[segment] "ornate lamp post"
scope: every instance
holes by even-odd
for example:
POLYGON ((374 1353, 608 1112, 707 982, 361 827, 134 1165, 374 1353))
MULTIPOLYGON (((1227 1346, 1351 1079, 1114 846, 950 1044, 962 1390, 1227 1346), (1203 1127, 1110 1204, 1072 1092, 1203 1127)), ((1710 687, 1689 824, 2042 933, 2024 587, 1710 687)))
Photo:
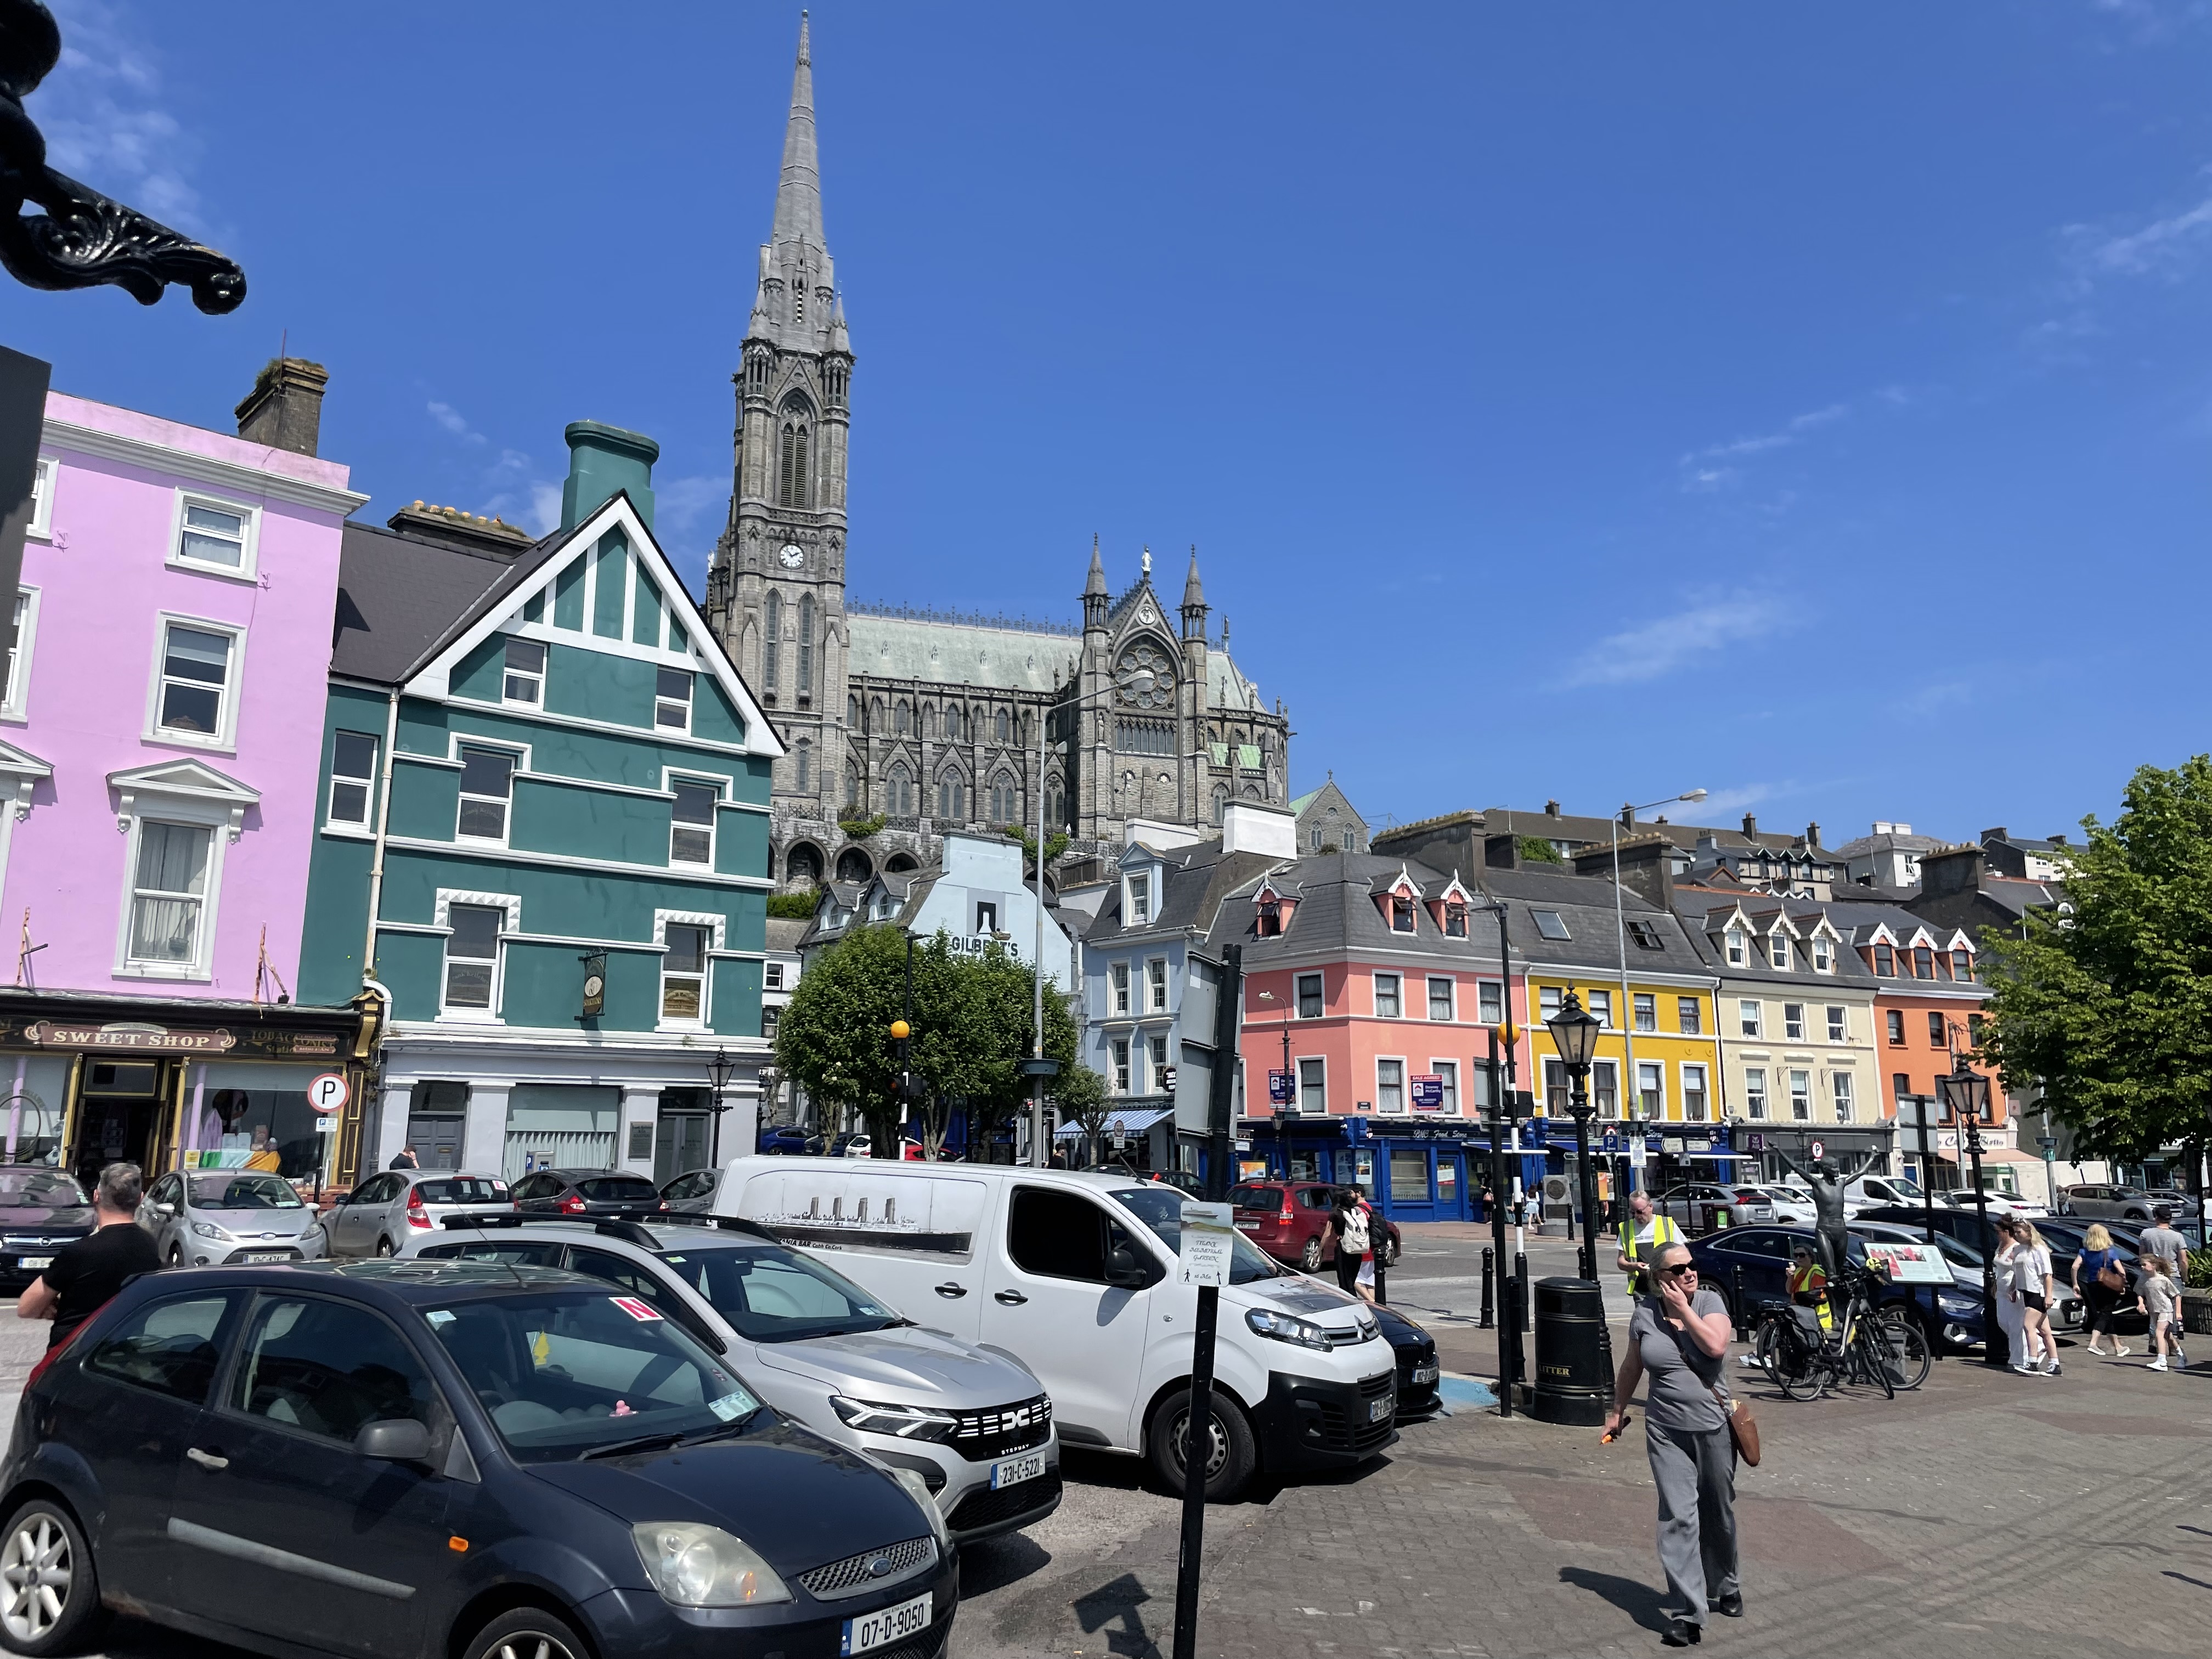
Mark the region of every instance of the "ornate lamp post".
POLYGON ((714 1127, 713 1163, 720 1164, 720 1133, 722 1115, 729 1105, 725 1097, 730 1081, 737 1068, 737 1062, 720 1046, 707 1066, 714 1127))
POLYGON ((2008 1364, 2008 1354, 1999 1340, 1991 1241, 1987 1216, 1986 1192, 1982 1183, 1980 1120, 1989 1097, 1990 1081, 1970 1068, 1964 1053, 1955 1055, 1953 1073, 1936 1079, 1943 1099, 1960 1132, 1962 1147, 1969 1156, 1979 1237, 1977 1241, 1983 1251, 1982 1315, 1984 1334, 1983 1345, 1984 1364, 2001 1369, 2008 1364))
POLYGON ((1570 1110, 1575 1123, 1579 1204, 1583 1220, 1579 1254, 1580 1278, 1597 1283, 1595 1238, 1595 1188, 1590 1155, 1589 1130, 1592 1112, 1587 1083, 1601 1024, 1583 1009, 1575 991, 1569 989, 1559 1013, 1546 1023, 1571 1080, 1570 1110))

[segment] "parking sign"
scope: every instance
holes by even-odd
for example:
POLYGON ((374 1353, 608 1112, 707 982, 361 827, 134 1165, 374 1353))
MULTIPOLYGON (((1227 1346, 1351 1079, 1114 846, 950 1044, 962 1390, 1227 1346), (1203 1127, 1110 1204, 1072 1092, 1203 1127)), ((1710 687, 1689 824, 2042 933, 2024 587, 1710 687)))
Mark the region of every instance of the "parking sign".
POLYGON ((349 1088, 343 1074, 337 1073, 325 1073, 315 1077, 307 1086, 306 1092, 313 1108, 317 1113, 330 1115, 343 1110, 349 1097, 349 1088))

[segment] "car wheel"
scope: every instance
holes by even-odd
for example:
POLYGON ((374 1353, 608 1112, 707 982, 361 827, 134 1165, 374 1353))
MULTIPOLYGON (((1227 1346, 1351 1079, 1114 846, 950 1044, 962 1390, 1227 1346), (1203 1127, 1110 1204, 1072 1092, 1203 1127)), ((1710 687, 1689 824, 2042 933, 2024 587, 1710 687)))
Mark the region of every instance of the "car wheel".
POLYGON ((1299 1265, 1306 1273, 1316 1272, 1321 1267, 1322 1261, 1322 1242, 1318 1235, 1307 1238, 1300 1254, 1299 1265))
POLYGON ((59 1653, 82 1643, 103 1619, 94 1564, 81 1528, 64 1509, 48 1499, 34 1499, 18 1509, 8 1522, 0 1546, 0 1626, 9 1650, 36 1657, 59 1653))
POLYGON ((172 1267, 182 1267, 184 1261, 184 1255, 180 1243, 172 1243, 167 1256, 167 1263, 172 1267))
MULTIPOLYGON (((1206 1468, 1206 1496, 1209 1501, 1220 1502, 1234 1498, 1249 1481, 1256 1466, 1256 1449, 1249 1425, 1235 1401, 1216 1390, 1212 1400, 1210 1442, 1206 1468)), ((1147 1454, 1157 1476, 1176 1495, 1184 1491, 1185 1468, 1184 1444, 1190 1419, 1190 1391, 1182 1389, 1166 1397, 1155 1410, 1147 1431, 1147 1454)))
POLYGON ((536 1607, 523 1607, 501 1614, 479 1632, 465 1650, 465 1659, 590 1659, 590 1651, 570 1623, 555 1614, 536 1607))
POLYGON ((378 1257, 386 1258, 393 1256, 396 1253, 393 1245, 388 1238, 380 1237, 376 1245, 374 1253, 378 1257))

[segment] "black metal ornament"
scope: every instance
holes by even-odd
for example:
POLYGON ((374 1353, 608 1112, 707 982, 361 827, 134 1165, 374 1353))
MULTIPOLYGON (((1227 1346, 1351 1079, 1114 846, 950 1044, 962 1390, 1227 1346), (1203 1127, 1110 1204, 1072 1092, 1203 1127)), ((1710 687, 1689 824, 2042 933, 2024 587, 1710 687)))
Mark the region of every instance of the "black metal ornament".
POLYGON ((21 104, 59 61, 59 27, 42 0, 0 0, 0 264, 20 282, 34 289, 61 291, 112 283, 145 305, 155 303, 171 283, 188 286, 197 307, 211 315, 235 311, 246 297, 246 274, 228 258, 47 167, 45 138, 21 104), (44 212, 26 214, 27 204, 44 212))

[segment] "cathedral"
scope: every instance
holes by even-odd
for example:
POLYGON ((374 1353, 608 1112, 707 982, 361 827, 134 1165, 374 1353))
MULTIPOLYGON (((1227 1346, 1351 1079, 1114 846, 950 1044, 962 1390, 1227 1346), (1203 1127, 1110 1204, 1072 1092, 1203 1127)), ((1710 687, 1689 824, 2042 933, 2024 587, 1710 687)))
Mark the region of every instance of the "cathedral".
POLYGON ((1112 854, 1132 819, 1200 828, 1218 823, 1231 799, 1286 805, 1288 717, 1279 701, 1271 709, 1229 656, 1227 620, 1214 635, 1194 549, 1178 603, 1171 606, 1154 586, 1148 550, 1133 582, 1115 594, 1094 538, 1078 625, 868 605, 846 597, 847 489, 854 352, 824 234, 807 24, 802 18, 781 177, 738 374, 732 500, 710 568, 706 614, 787 745, 773 783, 771 843, 778 886, 793 890, 933 864, 939 834, 1035 823, 1040 788, 1048 831, 1071 836, 1070 861, 1112 854), (1042 719, 1047 748, 1040 776, 1036 720, 1042 719))

